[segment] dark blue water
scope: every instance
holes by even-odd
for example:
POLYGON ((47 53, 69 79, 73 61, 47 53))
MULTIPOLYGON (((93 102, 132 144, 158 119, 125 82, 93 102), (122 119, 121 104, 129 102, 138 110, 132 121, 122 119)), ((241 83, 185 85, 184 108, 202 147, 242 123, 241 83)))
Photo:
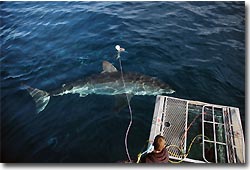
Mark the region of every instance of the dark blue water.
MULTIPOLYGON (((245 2, 1 2, 0 7, 1 25, 0 29, 1 41, 1 148, 2 162, 115 162, 128 159, 126 155, 124 143, 125 134, 130 120, 129 112, 127 108, 118 113, 112 112, 115 100, 114 96, 96 95, 90 95, 82 99, 77 95, 66 95, 52 98, 44 111, 36 115, 35 104, 32 98, 25 89, 21 87, 21 82, 34 87, 49 91, 71 81, 101 72, 102 68, 101 64, 103 60, 109 60, 119 69, 119 62, 114 58, 115 52, 114 45, 119 44, 129 52, 123 53, 122 60, 124 72, 137 72, 158 78, 169 84, 177 92, 170 96, 219 104, 240 107, 243 128, 245 124, 245 2)), ((149 137, 155 99, 155 96, 136 96, 131 101, 133 116, 133 123, 128 138, 128 143, 130 156, 135 159, 149 137)))

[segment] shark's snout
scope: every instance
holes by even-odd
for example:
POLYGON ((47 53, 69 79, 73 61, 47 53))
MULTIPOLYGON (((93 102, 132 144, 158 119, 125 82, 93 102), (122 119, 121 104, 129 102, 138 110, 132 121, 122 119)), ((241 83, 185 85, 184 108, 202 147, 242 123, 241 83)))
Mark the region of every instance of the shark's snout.
POLYGON ((170 93, 175 93, 175 90, 172 90, 171 88, 170 93))
POLYGON ((171 89, 167 89, 166 92, 168 94, 170 94, 175 93, 175 90, 171 89))

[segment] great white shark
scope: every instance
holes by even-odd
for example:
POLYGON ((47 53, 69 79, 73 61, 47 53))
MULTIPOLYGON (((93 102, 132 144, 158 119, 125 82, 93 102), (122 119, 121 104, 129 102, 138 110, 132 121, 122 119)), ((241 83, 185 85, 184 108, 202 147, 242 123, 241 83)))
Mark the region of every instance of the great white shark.
POLYGON ((71 83, 63 84, 60 88, 50 92, 48 92, 35 88, 25 85, 29 93, 33 98, 36 104, 37 112, 38 113, 44 110, 52 96, 59 96, 67 94, 79 94, 80 97, 84 97, 90 94, 109 95, 121 96, 125 94, 129 95, 129 99, 134 95, 151 95, 155 96, 161 94, 171 94, 175 92, 169 85, 160 80, 156 78, 144 75, 137 73, 123 73, 123 81, 120 73, 112 64, 107 61, 103 61, 102 65, 104 70, 99 74, 92 75, 84 79, 80 79, 71 83))

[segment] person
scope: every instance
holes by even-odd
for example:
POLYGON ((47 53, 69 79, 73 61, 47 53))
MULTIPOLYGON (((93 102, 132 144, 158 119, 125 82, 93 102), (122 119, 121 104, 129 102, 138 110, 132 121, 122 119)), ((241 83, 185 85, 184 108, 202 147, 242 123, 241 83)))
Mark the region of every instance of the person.
POLYGON ((144 158, 143 157, 141 162, 144 163, 168 163, 169 159, 169 154, 166 148, 166 142, 163 136, 159 135, 158 134, 155 138, 153 143, 154 149, 151 153, 148 153, 144 158))

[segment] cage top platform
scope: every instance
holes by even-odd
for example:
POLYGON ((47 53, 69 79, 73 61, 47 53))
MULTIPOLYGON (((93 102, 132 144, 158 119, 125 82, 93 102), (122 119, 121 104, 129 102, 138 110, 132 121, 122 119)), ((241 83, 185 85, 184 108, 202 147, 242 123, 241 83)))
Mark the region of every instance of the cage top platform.
POLYGON ((245 163, 245 149, 244 136, 241 123, 239 108, 212 104, 196 101, 182 99, 158 95, 156 99, 154 114, 153 116, 149 141, 151 144, 153 141, 155 136, 159 134, 165 137, 170 155, 170 159, 176 161, 199 163, 245 163))

